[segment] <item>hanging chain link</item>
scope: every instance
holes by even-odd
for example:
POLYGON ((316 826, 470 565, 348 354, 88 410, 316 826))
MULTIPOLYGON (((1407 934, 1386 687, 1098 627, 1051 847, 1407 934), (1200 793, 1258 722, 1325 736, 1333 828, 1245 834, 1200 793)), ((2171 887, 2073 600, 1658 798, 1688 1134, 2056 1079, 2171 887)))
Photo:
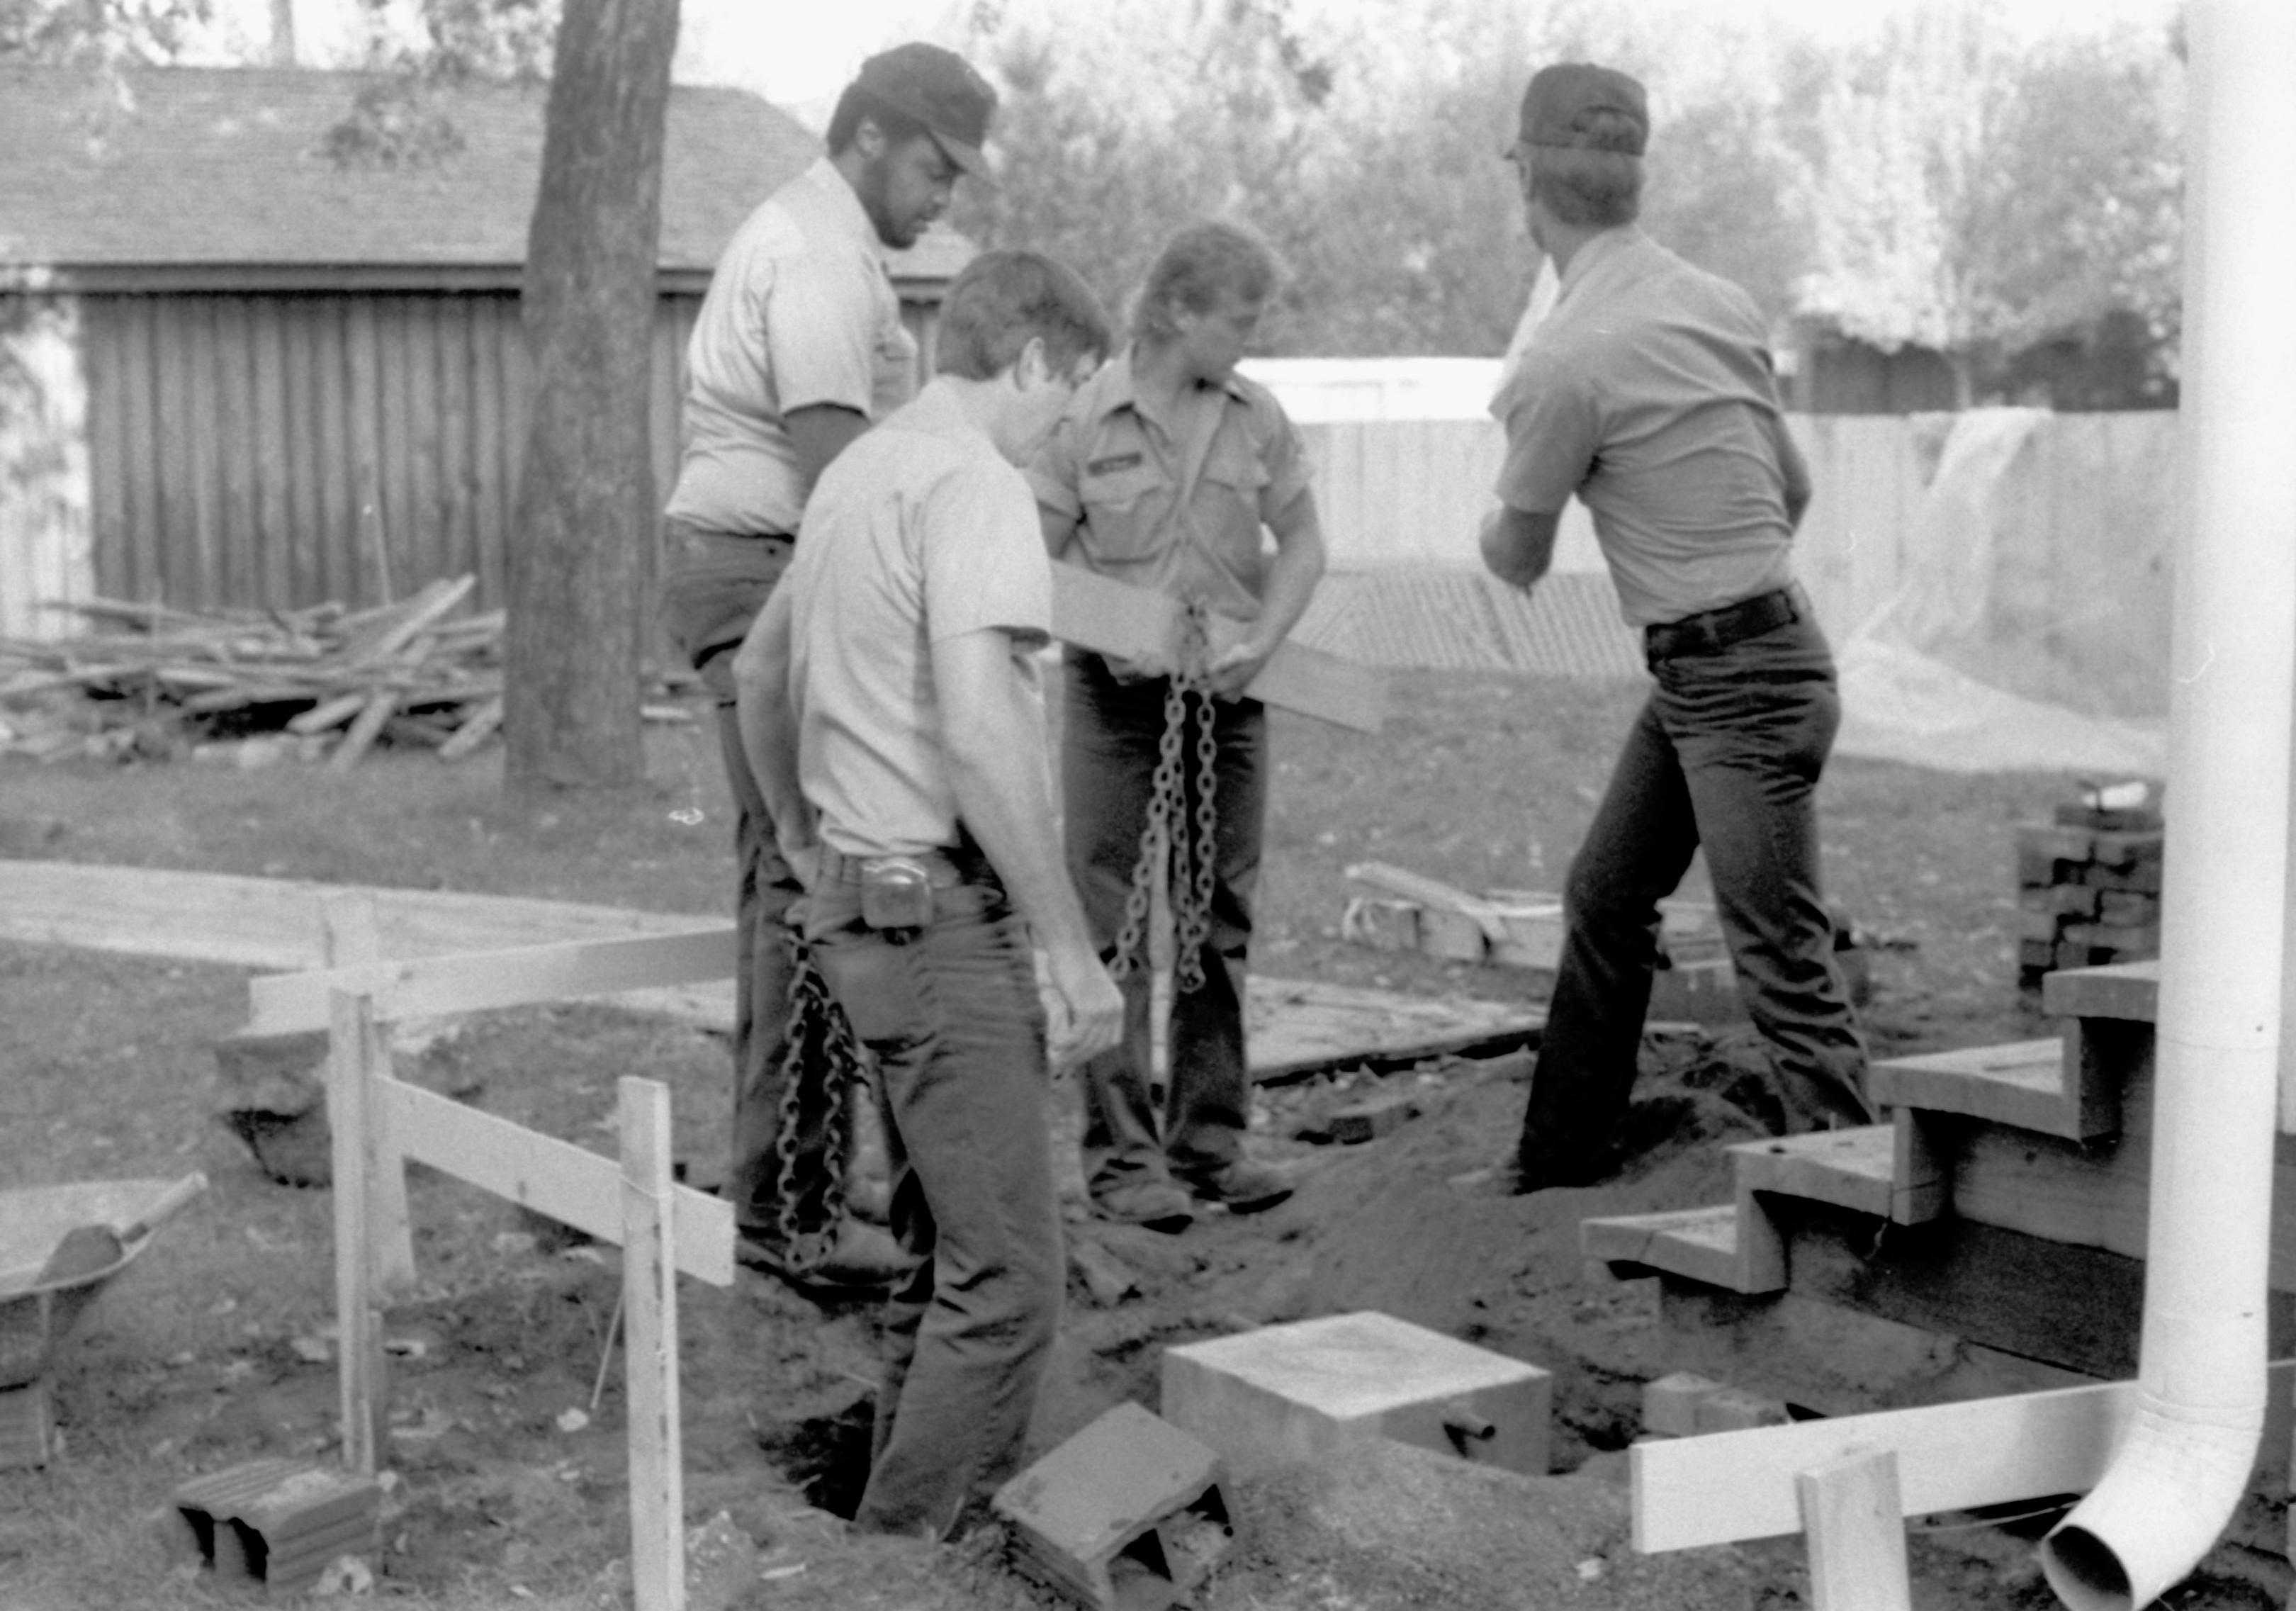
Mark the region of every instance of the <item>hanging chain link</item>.
POLYGON ((847 1096, 852 1082, 866 1078, 851 1028, 794 928, 783 931, 792 959, 788 1006, 788 1038, 781 1070, 782 1085, 776 1139, 776 1225, 788 1270, 800 1276, 816 1269, 833 1247, 845 1212, 845 1172, 849 1148, 847 1096), (816 1093, 828 1104, 821 1167, 825 1177, 821 1224, 809 1232, 800 1230, 797 1199, 805 1183, 800 1177, 799 1146, 805 1097, 816 1093))
POLYGON ((1210 928, 1210 911, 1215 875, 1217 746, 1212 692, 1208 674, 1209 640, 1205 606, 1199 600, 1185 604, 1176 667, 1167 681, 1162 732, 1139 856, 1135 864, 1114 953, 1108 965, 1111 976, 1121 981, 1140 966, 1146 955, 1144 937, 1160 851, 1169 848, 1169 883, 1175 935, 1174 986, 1180 992, 1193 992, 1203 983, 1201 948, 1210 928), (1192 820, 1185 810, 1185 760, 1192 701, 1195 708, 1196 803, 1192 820))

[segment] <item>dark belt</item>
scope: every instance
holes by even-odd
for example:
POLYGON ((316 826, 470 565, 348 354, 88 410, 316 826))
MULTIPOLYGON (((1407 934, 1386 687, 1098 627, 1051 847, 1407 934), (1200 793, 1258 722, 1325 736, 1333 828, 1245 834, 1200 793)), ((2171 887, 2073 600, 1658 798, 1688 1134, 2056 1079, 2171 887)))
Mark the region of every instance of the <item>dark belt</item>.
POLYGON ((1799 583, 1673 621, 1645 627, 1645 659, 1652 663, 1685 655, 1714 652, 1808 617, 1809 611, 1808 597, 1799 583))
MULTIPOLYGON (((985 867, 985 861, 971 858, 961 860, 952 852, 939 851, 905 853, 901 858, 916 862, 925 867, 930 886, 935 889, 951 888, 977 879, 985 867)), ((819 847, 818 877, 827 881, 853 884, 862 884, 868 862, 891 858, 847 856, 824 844, 819 847)))

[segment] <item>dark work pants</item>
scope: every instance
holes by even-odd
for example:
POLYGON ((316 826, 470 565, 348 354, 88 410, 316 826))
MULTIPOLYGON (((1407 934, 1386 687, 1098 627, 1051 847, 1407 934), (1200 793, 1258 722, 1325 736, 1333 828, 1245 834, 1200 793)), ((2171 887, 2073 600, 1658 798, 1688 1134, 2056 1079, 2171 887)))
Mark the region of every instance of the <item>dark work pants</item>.
POLYGON ((1565 940, 1519 1145, 1522 1188, 1588 1184, 1607 1172, 1607 1152, 1629 1100, 1660 934, 1657 901, 1673 892, 1702 844, 1741 994, 1769 1053, 1791 1130, 1873 1122, 1864 1090, 1865 1048, 1833 953, 1832 923, 1821 898, 1815 792, 1841 717, 1828 645, 1815 622, 1803 620, 1710 653, 1677 656, 1652 664, 1656 686, 1632 727, 1565 885, 1565 940))
POLYGON ((889 1354, 877 1401, 871 1470, 854 1524, 865 1531, 945 1537, 968 1500, 986 1494, 1014 1473, 1057 1327, 1065 1272, 1048 1144, 1046 1029, 1029 934, 999 887, 984 880, 936 892, 934 923, 893 939, 861 925, 857 884, 825 883, 803 908, 806 934, 825 981, 882 1073, 895 1236, 925 1262, 890 1307, 889 1354))
MULTIPOLYGON (((726 1192, 742 1235, 780 1246, 783 1067, 789 1043, 789 993, 794 961, 783 915, 804 892, 779 854, 769 812, 747 762, 736 719, 733 656, 787 562, 786 540, 708 533, 669 521, 664 530, 668 567, 661 601, 665 627, 692 661, 716 703, 720 744, 735 810, 737 964, 730 1158, 726 1192)), ((823 1229, 832 1173, 825 1158, 830 1122, 845 1093, 827 1089, 807 1092, 792 1139, 791 1181, 796 1229, 802 1233, 823 1229)))
MULTIPOLYGON (((1210 924, 1200 954, 1204 977, 1201 989, 1174 996, 1169 1030, 1169 1074, 1160 1122, 1152 1093, 1150 1026, 1152 981, 1144 926, 1139 966, 1122 982, 1127 1006, 1125 1035, 1118 1047, 1086 1063, 1079 1074, 1085 1100, 1083 1163, 1088 1186, 1111 1186, 1128 1175, 1213 1168, 1242 1156, 1250 1094, 1244 1022, 1247 959, 1267 803, 1267 736, 1265 707, 1257 700, 1214 701, 1216 838, 1210 924)), ((1098 656, 1070 654, 1064 673, 1062 755, 1063 811, 1070 870, 1103 959, 1114 953, 1147 820, 1165 720, 1163 678, 1119 684, 1098 656)), ((1191 819, 1197 801, 1194 720, 1182 752, 1191 819)))

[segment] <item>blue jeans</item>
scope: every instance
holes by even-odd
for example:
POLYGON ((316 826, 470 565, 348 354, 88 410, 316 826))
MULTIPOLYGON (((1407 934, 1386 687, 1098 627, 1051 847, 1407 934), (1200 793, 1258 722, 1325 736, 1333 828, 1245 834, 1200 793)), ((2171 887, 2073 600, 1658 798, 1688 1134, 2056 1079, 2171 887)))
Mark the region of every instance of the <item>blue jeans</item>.
MULTIPOLYGON (((1126 1000, 1125 1033, 1118 1047, 1085 1063, 1078 1076, 1084 1097, 1083 1163, 1088 1186, 1106 1188, 1131 1176, 1214 1169, 1242 1156, 1250 1094, 1244 1021, 1247 958, 1267 804, 1267 737, 1265 708, 1259 701, 1213 701, 1215 844, 1209 927, 1200 954, 1204 982, 1194 991, 1175 993, 1168 1032, 1169 1076, 1160 1117, 1151 1088, 1151 978, 1144 929, 1139 965, 1121 982, 1126 1000)), ((1166 680, 1117 681, 1098 656, 1071 653, 1065 665, 1062 766, 1068 866, 1103 960, 1113 955, 1145 828, 1165 719, 1166 680)), ((1186 808, 1192 821, 1197 801, 1194 720, 1183 747, 1186 808)))
POLYGON ((1013 1475, 1055 1336, 1065 1275, 1046 1120, 1050 1073, 1029 933, 1000 888, 986 875, 936 892, 934 922, 922 930, 882 933, 862 925, 858 884, 825 883, 800 908, 816 966, 882 1074, 895 1236, 925 1262, 889 1308, 887 1366, 876 1405, 871 1470, 854 1522, 863 1531, 945 1537, 965 1503, 1013 1475))
POLYGON ((1652 662, 1655 687, 1629 733, 1565 885, 1565 940, 1524 1119, 1518 1158, 1522 1188, 1589 1184, 1609 1173, 1612 1137, 1628 1105, 1659 945, 1659 900, 1674 892, 1702 844, 1741 995, 1769 1054, 1792 1130, 1871 1122, 1874 1114, 1863 1092, 1866 1050, 1833 953, 1832 922, 1821 898, 1815 792, 1841 719, 1831 651, 1816 622, 1805 618, 1718 649, 1652 662))

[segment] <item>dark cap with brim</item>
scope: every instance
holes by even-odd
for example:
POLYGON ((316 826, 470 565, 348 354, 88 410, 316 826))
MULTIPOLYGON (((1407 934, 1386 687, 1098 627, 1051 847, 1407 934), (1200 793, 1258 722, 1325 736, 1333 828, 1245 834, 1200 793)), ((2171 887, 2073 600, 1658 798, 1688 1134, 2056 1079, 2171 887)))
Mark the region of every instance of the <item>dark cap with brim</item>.
POLYGON ((983 180, 991 177, 982 150, 996 105, 995 88, 970 64, 954 52, 924 42, 912 42, 892 47, 865 61, 855 81, 854 89, 888 111, 906 115, 922 124, 947 158, 968 174, 983 180))
POLYGON ((1534 75, 1522 95, 1519 140, 1532 145, 1612 151, 1640 157, 1644 151, 1650 128, 1645 93, 1640 82, 1620 72, 1590 63, 1552 64, 1534 75))

